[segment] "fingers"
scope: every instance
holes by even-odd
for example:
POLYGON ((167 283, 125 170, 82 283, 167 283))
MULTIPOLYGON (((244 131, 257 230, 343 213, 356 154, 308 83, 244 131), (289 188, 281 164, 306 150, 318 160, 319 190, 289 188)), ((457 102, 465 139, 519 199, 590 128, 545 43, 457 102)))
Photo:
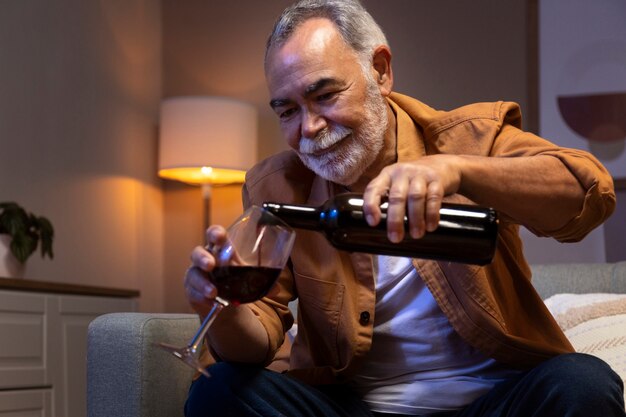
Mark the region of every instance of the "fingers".
POLYGON ((423 236, 426 228, 425 225, 425 205, 426 197, 425 197, 427 185, 421 178, 416 178, 411 181, 409 189, 409 194, 407 200, 407 215, 409 222, 409 226, 410 236, 413 238, 419 238, 423 236))
POLYGON ((432 182, 428 185, 428 189, 426 201, 426 211, 425 215, 426 223, 426 232, 432 232, 438 227, 440 219, 440 211, 444 195, 443 186, 438 182, 432 182))
POLYGON ((363 209, 366 220, 370 226, 374 226, 378 225, 381 219, 381 211, 380 206, 382 197, 386 196, 392 182, 391 178, 386 171, 382 171, 379 175, 370 182, 366 188, 363 195, 363 209))
POLYGON ((425 165, 423 159, 422 163, 397 163, 384 168, 378 176, 369 183, 364 193, 364 213, 370 226, 376 226, 381 220, 380 201, 386 195, 388 200, 387 217, 387 235, 391 242, 400 242, 405 236, 406 220, 408 220, 408 232, 412 238, 420 238, 427 232, 435 231, 439 223, 439 213, 446 190, 446 177, 442 173, 441 168, 435 169, 431 166, 425 165))
POLYGON ((215 266, 215 259, 211 252, 205 247, 198 246, 193 250, 191 254, 191 258, 192 266, 196 267, 208 272, 212 270, 215 266))
MULTIPOLYGON (((211 269, 217 266, 230 265, 245 265, 244 261, 238 252, 236 247, 229 241, 226 229, 220 226, 211 226, 207 231, 206 235, 207 245, 204 249, 208 251, 212 255, 213 261, 208 265, 211 269)), ((192 255, 192 262, 193 260, 193 253, 192 255)))
POLYGON ((405 220, 409 182, 406 177, 395 178, 388 193, 387 224, 387 231, 388 239, 392 242, 397 243, 404 239, 405 229, 405 220))
POLYGON ((227 233, 225 228, 221 226, 217 225, 213 225, 207 229, 206 234, 207 249, 211 250, 211 252, 213 248, 218 248, 222 246, 227 240, 227 233))
POLYGON ((216 290, 209 280, 207 272, 197 267, 189 267, 185 275, 185 288, 189 299, 199 303, 201 303, 207 299, 213 299, 216 295, 216 290))
POLYGON ((208 279, 208 272, 200 267, 196 266, 192 266, 186 270, 184 281, 185 294, 189 302, 196 311, 202 313, 209 308, 217 294, 217 290, 208 279))
POLYGON ((439 223, 439 213, 443 197, 443 189, 439 181, 434 180, 429 182, 423 176, 405 177, 400 178, 394 182, 389 192, 387 215, 387 228, 389 240, 396 243, 404 239, 408 219, 408 231, 411 237, 415 239, 423 237, 425 233, 434 231, 439 223))
POLYGON ((215 287, 209 280, 209 275, 216 265, 216 259, 211 249, 220 247, 226 240, 226 230, 220 226, 211 226, 206 233, 207 247, 198 246, 194 248, 191 254, 191 260, 192 264, 187 270, 184 277, 184 285, 186 297, 193 308, 200 314, 205 314, 213 303, 213 299, 217 296, 217 291, 215 287))

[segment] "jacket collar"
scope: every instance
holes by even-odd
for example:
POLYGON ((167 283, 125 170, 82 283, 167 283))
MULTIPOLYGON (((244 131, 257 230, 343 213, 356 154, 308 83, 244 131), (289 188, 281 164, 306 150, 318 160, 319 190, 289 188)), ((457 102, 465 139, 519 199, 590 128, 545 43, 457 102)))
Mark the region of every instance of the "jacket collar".
POLYGON ((422 156, 426 153, 424 143, 423 133, 420 125, 415 122, 404 109, 394 99, 397 94, 393 93, 387 100, 396 116, 396 139, 397 161, 402 162, 410 160, 414 160, 422 156))

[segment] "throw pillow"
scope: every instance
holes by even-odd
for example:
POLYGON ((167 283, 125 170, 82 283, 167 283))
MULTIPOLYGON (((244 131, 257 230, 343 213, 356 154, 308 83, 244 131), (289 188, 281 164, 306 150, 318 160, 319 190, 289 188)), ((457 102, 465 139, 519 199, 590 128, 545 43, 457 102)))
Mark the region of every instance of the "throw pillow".
POLYGON ((599 357, 609 364, 614 371, 626 382, 626 294, 557 294, 545 300, 545 303, 572 344, 577 352, 586 353, 599 357))

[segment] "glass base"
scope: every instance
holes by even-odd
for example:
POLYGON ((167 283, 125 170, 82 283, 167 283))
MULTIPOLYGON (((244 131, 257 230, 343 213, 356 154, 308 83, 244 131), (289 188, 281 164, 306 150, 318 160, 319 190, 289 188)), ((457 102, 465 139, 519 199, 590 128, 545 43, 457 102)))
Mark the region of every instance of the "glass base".
POLYGON ((197 358, 194 350, 188 346, 180 347, 164 343, 157 343, 154 345, 161 349, 168 352, 179 359, 184 363, 202 374, 208 378, 210 375, 206 368, 205 369, 197 358))

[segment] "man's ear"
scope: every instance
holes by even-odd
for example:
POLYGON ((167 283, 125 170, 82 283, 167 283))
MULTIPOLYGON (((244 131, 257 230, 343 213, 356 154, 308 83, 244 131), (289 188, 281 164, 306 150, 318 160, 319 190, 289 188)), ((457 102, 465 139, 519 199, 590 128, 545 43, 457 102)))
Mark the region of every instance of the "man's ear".
POLYGON ((393 84, 393 76, 391 64, 391 52, 388 46, 384 45, 380 45, 373 51, 373 67, 375 79, 379 86, 382 95, 387 96, 391 93, 393 84))

